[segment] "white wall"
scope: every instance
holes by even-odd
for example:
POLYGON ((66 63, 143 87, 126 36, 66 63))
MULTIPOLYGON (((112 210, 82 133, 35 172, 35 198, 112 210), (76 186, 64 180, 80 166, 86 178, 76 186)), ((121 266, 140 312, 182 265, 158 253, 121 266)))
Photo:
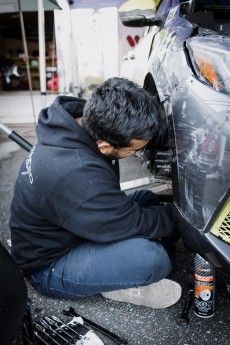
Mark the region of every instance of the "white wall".
POLYGON ((110 77, 117 76, 119 67, 118 64, 118 35, 117 12, 117 8, 105 8, 103 9, 79 9, 71 11, 72 27, 72 32, 73 46, 75 51, 74 55, 75 59, 74 63, 78 64, 78 76, 80 84, 84 88, 94 84, 98 84, 110 77))
POLYGON ((59 92, 64 93, 72 92, 76 96, 82 91, 92 86, 99 84, 110 77, 119 76, 121 65, 123 58, 128 52, 132 48, 127 41, 127 36, 130 35, 134 38, 137 35, 142 36, 145 28, 130 28, 124 27, 120 21, 116 7, 109 7, 98 9, 79 9, 55 11, 55 27, 59 82, 59 92))
POLYGON ((57 64, 58 76, 59 92, 67 94, 69 93, 73 93, 73 71, 71 54, 72 50, 71 45, 72 45, 71 38, 71 30, 70 11, 58 10, 54 10, 55 26, 56 49, 57 57, 57 64))

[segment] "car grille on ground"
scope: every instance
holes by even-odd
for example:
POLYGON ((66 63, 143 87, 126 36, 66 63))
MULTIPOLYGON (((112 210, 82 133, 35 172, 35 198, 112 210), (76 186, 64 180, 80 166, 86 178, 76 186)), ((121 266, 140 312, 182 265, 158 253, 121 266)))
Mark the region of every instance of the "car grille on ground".
POLYGON ((219 238, 225 242, 229 244, 230 244, 230 197, 218 216, 210 231, 211 233, 219 238))

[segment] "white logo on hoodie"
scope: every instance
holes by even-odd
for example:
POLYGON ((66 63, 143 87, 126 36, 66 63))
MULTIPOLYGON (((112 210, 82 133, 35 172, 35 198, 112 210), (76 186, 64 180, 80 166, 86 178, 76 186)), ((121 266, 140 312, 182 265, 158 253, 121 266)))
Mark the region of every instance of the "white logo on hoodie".
POLYGON ((36 146, 36 142, 35 144, 31 150, 25 162, 27 171, 22 172, 21 174, 24 175, 28 175, 29 177, 30 184, 34 183, 33 182, 33 177, 31 169, 32 159, 33 154, 36 146))

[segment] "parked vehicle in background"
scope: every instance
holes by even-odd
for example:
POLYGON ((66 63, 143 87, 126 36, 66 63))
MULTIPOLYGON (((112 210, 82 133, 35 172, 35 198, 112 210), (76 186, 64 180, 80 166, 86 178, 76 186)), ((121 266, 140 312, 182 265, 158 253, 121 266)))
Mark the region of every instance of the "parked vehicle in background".
POLYGON ((186 246, 203 257, 230 278, 230 194, 229 189, 230 167, 230 0, 157 0, 154 7, 154 1, 147 1, 141 2, 131 0, 120 7, 119 12, 120 19, 125 26, 146 26, 147 28, 137 47, 132 50, 124 59, 120 75, 135 81, 157 97, 161 111, 163 127, 168 128, 168 138, 169 148, 161 146, 156 151, 153 143, 149 145, 150 154, 149 161, 149 167, 154 174, 163 175, 172 179, 173 199, 182 238, 186 246), (157 161, 165 161, 166 169, 158 169, 157 161), (171 169, 167 168, 169 162, 171 169))

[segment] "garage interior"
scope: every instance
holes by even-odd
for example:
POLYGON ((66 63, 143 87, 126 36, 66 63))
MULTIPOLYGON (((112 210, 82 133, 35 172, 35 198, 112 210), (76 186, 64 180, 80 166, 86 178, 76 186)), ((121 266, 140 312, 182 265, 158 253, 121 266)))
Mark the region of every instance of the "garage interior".
MULTIPOLYGON (((25 56, 23 46, 22 32, 20 22, 20 15, 16 11, 11 13, 0 13, 0 39, 1 51, 0 60, 1 78, 0 89, 1 91, 24 90, 28 90, 29 86, 26 68, 25 56), (17 66, 18 68, 15 76, 11 70, 12 66, 17 66), (11 76, 7 78, 10 73, 11 76)), ((24 25, 29 58, 32 83, 33 90, 39 90, 40 86, 39 77, 39 53, 38 30, 38 12, 23 12, 24 25)), ((51 79, 56 71, 56 67, 57 63, 56 58, 55 40, 54 31, 54 11, 45 11, 44 15, 45 29, 46 61, 46 77, 47 81, 51 79)))

